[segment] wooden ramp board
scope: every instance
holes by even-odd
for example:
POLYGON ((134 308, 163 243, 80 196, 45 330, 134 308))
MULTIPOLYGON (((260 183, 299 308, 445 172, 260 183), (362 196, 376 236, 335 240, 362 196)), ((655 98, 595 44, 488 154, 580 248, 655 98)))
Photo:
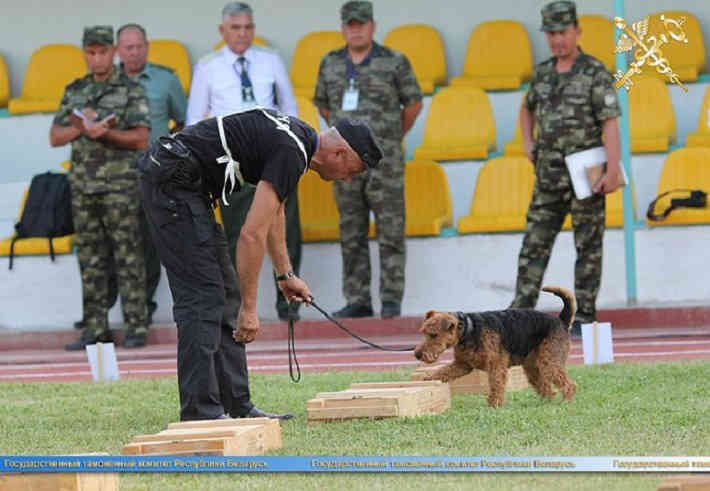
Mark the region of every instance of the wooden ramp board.
POLYGON ((29 473, 27 474, 0 474, 0 491, 119 491, 119 477, 117 473, 29 473))
POLYGON ((247 456, 262 455, 268 450, 281 448, 282 444, 279 421, 266 418, 246 418, 244 419, 192 421, 170 424, 168 429, 152 435, 139 435, 121 449, 124 455, 170 455, 181 456, 200 455, 223 456, 247 456))
POLYGON ((307 403, 307 414, 309 423, 336 421, 365 418, 373 419, 403 417, 412 417, 425 415, 440 414, 450 407, 451 400, 449 386, 438 381, 424 383, 418 382, 405 382, 354 384, 347 390, 336 392, 325 392, 319 393, 307 403))
POLYGON ((243 418, 239 419, 209 420, 190 421, 170 423, 167 430, 187 429, 224 428, 257 425, 263 426, 264 430, 264 448, 266 451, 274 449, 279 449, 283 446, 281 425, 278 419, 264 418, 243 418))
POLYGON ((674 475, 665 478, 656 490, 660 491, 710 491, 710 476, 706 475, 674 475))
MULTIPOLYGON (((486 372, 479 370, 474 370, 469 374, 449 382, 451 388, 451 392, 455 394, 468 394, 473 393, 484 394, 488 394, 488 376, 486 372)), ((506 391, 515 391, 528 388, 529 384, 523 369, 519 366, 514 366, 509 369, 506 391)), ((427 375, 446 365, 442 363, 431 365, 422 365, 414 371, 411 377, 412 381, 421 381, 427 375)))

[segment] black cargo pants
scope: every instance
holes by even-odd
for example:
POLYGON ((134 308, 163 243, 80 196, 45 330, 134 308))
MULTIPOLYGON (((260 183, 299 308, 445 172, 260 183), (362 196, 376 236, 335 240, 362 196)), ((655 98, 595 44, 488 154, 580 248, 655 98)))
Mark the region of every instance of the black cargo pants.
POLYGON ((150 155, 161 162, 162 171, 171 164, 171 156, 162 152, 156 143, 139 160, 143 204, 156 248, 161 261, 165 267, 174 304, 173 314, 178 330, 177 368, 182 420, 214 419, 226 413, 236 418, 251 411, 245 344, 235 342, 231 335, 237 321, 239 301, 236 272, 230 258, 224 233, 215 220, 211 206, 199 189, 190 189, 170 183, 157 183, 152 179, 150 155))

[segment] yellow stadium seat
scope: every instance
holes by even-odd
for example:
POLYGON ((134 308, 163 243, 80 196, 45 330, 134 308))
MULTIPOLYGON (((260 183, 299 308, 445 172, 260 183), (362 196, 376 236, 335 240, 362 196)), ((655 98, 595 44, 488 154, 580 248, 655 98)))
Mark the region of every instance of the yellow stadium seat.
MULTIPOLYGON (((522 134, 520 126, 520 111, 518 107, 515 128, 515 133, 513 139, 504 144, 503 154, 507 156, 525 156, 525 152, 522 138, 522 134)), ((525 103, 526 91, 521 98, 521 105, 525 103)), ((537 133, 537 128, 533 127, 533 133, 534 137, 537 133)))
POLYGON ((629 91, 629 121, 632 153, 643 153, 666 152, 675 139, 675 116, 668 87, 660 79, 653 77, 638 77, 629 91))
POLYGON ((490 151, 495 150, 496 140, 496 128, 492 109, 488 96, 482 89, 474 87, 448 87, 438 91, 433 97, 427 117, 423 139, 421 145, 415 149, 414 156, 416 160, 436 160, 434 161, 485 159, 490 151))
MULTIPOLYGON (((677 189, 700 189, 710 194, 710 173, 707 168, 710 161, 710 148, 693 147, 679 149, 669 154, 664 163, 659 180, 658 189, 658 195, 677 189)), ((663 221, 648 221, 647 223, 652 226, 701 224, 710 224, 710 208, 705 208, 680 208, 673 210, 663 221)), ((660 199, 655 206, 656 214, 670 206, 671 198, 686 197, 688 193, 686 192, 681 194, 673 193, 660 199)))
MULTIPOLYGON (((660 18, 662 14, 667 18, 680 21, 681 16, 686 18, 685 22, 682 27, 687 36, 688 43, 681 43, 671 39, 662 48, 663 57, 669 60, 670 65, 681 81, 688 82, 698 81, 698 73, 706 71, 706 59, 705 44, 700 24, 694 15, 685 11, 668 10, 649 15, 648 33, 664 33, 666 30, 660 18)), ((655 67, 645 64, 642 68, 644 74, 658 77, 665 82, 669 81, 666 75, 659 74, 655 67)), ((671 27, 671 31, 675 32, 675 28, 671 27)))
POLYGON ((604 16, 600 15, 583 15, 578 18, 579 25, 582 31, 579 43, 584 52, 602 61, 607 69, 613 73, 615 68, 615 57, 614 50, 615 46, 614 33, 614 26, 611 20, 604 16))
POLYGON ((410 62, 423 94, 429 94, 433 92, 435 86, 445 85, 447 81, 446 70, 446 62, 443 42, 437 30, 429 25, 421 24, 412 24, 398 27, 389 32, 384 40, 384 45, 405 54, 410 62))
POLYGON ((21 96, 10 100, 8 109, 11 114, 24 114, 42 112, 55 112, 58 107, 66 86, 74 80, 85 75, 87 71, 86 64, 82 50, 76 46, 67 44, 53 44, 43 46, 33 53, 28 64, 21 96))
MULTIPOLYGON (((15 243, 14 250, 14 256, 29 255, 46 255, 50 254, 50 246, 48 238, 35 237, 31 238, 18 239, 15 243)), ((52 239, 52 245, 55 254, 68 254, 72 252, 74 234, 52 239)), ((11 248, 12 240, 15 236, 15 233, 10 237, 0 240, 0 256, 9 256, 11 248)), ((26 189, 21 200, 17 221, 21 220, 29 189, 26 189)))
POLYGON ((532 194, 535 179, 533 165, 527 158, 516 156, 505 156, 495 158, 489 161, 481 168, 476 181, 474 195, 468 215, 458 219, 458 232, 462 234, 468 233, 521 231, 525 229, 526 221, 526 215, 532 194))
POLYGON ((0 54, 0 107, 5 107, 8 102, 10 94, 10 89, 8 71, 4 58, 0 54))
POLYGON ((339 214, 335 200, 332 182, 322 180, 318 174, 309 170, 300 180, 298 189, 299 209, 303 242, 331 241, 339 239, 339 214))
MULTIPOLYGON (((332 181, 325 181, 315 172, 310 170, 300 179, 298 188, 299 212, 302 235, 302 241, 307 242, 334 241, 339 240, 339 214, 335 200, 332 181)), ((373 238, 375 234, 374 223, 370 222, 369 237, 373 238)))
POLYGON ((298 109, 298 117, 313 127, 316 131, 320 131, 320 122, 317 108, 310 99, 302 96, 296 96, 295 98, 298 109))
POLYGON ((440 235, 442 227, 452 225, 453 215, 451 198, 446 174, 441 166, 433 161, 410 161, 405 164, 405 196, 406 218, 406 235, 411 236, 440 235))
POLYGON ((181 84, 184 91, 189 92, 191 80, 191 67, 187 50, 182 43, 174 40, 151 40, 149 44, 148 61, 157 64, 163 65, 173 69, 181 84))
POLYGON ((472 32, 468 40, 467 51, 462 75, 451 79, 451 86, 476 86, 486 90, 517 89, 532 78, 533 70, 533 63, 532 52, 528 35, 523 25, 518 22, 510 20, 486 21, 478 25, 472 32))
POLYGON ((706 91, 704 99, 701 107, 697 131, 688 135, 686 141, 686 145, 689 147, 697 146, 710 147, 710 86, 706 91))
MULTIPOLYGON (((263 46, 267 47, 269 44, 266 40, 258 36, 254 36, 253 43, 254 45, 263 46)), ((222 48, 225 44, 224 40, 221 40, 215 45, 214 50, 218 50, 222 48)))
POLYGON ((318 73, 321 61, 324 55, 333 50, 343 47, 345 42, 340 31, 316 31, 305 35, 298 41, 293 56, 290 76, 295 95, 299 95, 312 100, 314 96, 318 73))

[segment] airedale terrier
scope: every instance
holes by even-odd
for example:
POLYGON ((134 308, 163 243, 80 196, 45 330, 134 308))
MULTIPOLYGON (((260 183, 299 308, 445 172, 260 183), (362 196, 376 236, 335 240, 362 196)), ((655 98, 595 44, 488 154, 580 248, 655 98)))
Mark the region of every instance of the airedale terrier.
POLYGON ((576 392, 576 385, 567 375, 565 366, 570 346, 570 329, 576 310, 576 301, 571 292, 561 287, 548 286, 541 289, 562 298, 564 306, 558 317, 530 309, 512 309, 475 313, 456 313, 428 311, 419 330, 426 338, 415 349, 415 357, 427 363, 434 363, 445 350, 454 347, 454 362, 430 374, 426 379, 447 382, 470 373, 474 369, 487 371, 489 384, 488 404, 492 407, 503 406, 509 366, 522 365, 528 380, 540 396, 550 399, 555 395, 553 384, 560 390, 566 400, 571 400, 576 392))

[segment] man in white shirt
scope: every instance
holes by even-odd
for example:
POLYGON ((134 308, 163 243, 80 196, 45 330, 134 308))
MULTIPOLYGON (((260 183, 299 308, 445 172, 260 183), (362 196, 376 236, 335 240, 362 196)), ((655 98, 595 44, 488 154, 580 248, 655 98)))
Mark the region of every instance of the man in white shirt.
MULTIPOLYGON (((255 27, 251 6, 242 2, 230 2, 222 9, 222 22, 218 27, 225 44, 221 49, 202 58, 195 69, 188 102, 186 121, 189 126, 205 118, 235 113, 251 109, 257 106, 278 110, 290 116, 298 116, 298 110, 286 68, 278 54, 269 48, 253 45, 255 27)), ((229 206, 221 206, 223 224, 233 261, 236 256, 236 243, 254 195, 254 188, 246 185, 243 190, 231 197, 229 206)), ((296 275, 299 270, 301 254, 301 235, 297 196, 296 190, 288 196, 285 209, 288 252, 296 275)), ((277 287, 277 312, 280 319, 286 320, 291 316, 297 318, 296 306, 290 307, 277 287)))

